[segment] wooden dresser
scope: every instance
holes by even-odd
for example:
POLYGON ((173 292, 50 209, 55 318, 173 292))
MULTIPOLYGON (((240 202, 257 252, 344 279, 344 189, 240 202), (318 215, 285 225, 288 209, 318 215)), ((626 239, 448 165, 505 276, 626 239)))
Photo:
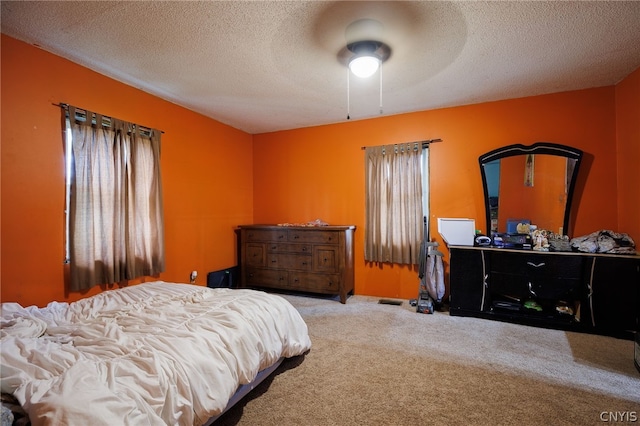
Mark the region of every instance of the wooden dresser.
POLYGON ((346 303, 347 295, 354 290, 354 238, 355 226, 325 226, 317 227, 260 225, 240 225, 240 247, 241 287, 262 287, 316 293, 339 295, 341 303, 346 303))

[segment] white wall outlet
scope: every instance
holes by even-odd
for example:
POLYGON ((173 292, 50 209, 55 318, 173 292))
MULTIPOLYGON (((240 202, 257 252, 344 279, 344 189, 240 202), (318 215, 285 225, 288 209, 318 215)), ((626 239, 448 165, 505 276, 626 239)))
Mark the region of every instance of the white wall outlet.
POLYGON ((198 273, 195 270, 191 272, 190 277, 190 283, 195 283, 195 281, 197 277, 198 273))

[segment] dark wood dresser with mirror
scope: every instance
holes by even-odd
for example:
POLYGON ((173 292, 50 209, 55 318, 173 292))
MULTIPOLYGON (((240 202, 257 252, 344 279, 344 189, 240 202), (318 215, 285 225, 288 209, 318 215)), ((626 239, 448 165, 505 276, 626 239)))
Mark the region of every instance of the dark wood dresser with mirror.
POLYGON ((239 227, 240 247, 241 287, 256 287, 335 295, 339 295, 341 303, 346 303, 347 295, 354 290, 354 238, 355 226, 288 226, 266 225, 244 225, 239 227))
POLYGON ((558 238, 558 244, 546 247, 544 251, 532 250, 528 244, 503 244, 504 241, 518 241, 509 231, 509 224, 515 222, 535 224, 539 230, 547 230, 556 237, 570 232, 571 204, 582 155, 582 151, 563 145, 540 142, 530 146, 512 145, 489 152, 479 158, 485 197, 486 225, 495 244, 480 247, 462 246, 450 246, 450 314, 515 322, 532 325, 603 334, 632 339, 639 327, 640 315, 640 256, 636 254, 611 254, 578 252, 572 250, 567 237, 558 238))

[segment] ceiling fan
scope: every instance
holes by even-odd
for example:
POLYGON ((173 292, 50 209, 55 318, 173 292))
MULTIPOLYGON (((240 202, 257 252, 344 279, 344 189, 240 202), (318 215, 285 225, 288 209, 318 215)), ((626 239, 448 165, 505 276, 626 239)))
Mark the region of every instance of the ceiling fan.
POLYGON ((384 28, 382 23, 373 19, 360 19, 350 23, 345 32, 345 37, 347 41, 346 47, 352 54, 348 62, 348 66, 352 73, 357 76, 362 78, 366 78, 372 76, 377 71, 381 64, 389 58, 391 54, 391 49, 387 44, 382 41, 384 28))

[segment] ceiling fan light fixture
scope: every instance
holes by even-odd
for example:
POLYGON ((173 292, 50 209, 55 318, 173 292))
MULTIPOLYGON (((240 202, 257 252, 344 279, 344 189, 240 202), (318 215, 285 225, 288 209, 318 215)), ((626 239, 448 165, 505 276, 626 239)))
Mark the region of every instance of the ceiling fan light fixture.
POLYGON ((365 78, 369 77, 375 73, 378 69, 380 65, 380 59, 377 55, 369 53, 364 54, 356 55, 350 59, 349 64, 349 68, 353 74, 361 78, 365 78))
POLYGON ((347 83, 347 119, 350 119, 350 92, 349 77, 351 73, 361 78, 367 78, 379 71, 380 85, 380 114, 383 114, 382 103, 382 63, 390 57, 391 50, 388 45, 376 40, 366 39, 364 40, 352 42, 347 44, 347 50, 351 52, 353 56, 348 60, 347 83))

